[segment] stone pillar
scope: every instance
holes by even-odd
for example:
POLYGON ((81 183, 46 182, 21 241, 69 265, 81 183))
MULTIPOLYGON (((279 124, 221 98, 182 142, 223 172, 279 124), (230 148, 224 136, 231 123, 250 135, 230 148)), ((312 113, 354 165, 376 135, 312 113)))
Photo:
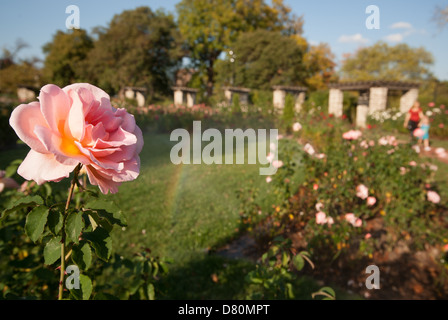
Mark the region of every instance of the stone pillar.
POLYGON ((175 90, 174 93, 174 105, 178 106, 179 105, 183 105, 184 101, 183 100, 183 94, 182 90, 175 90))
POLYGON ((305 92, 299 92, 299 94, 297 96, 295 101, 296 101, 295 107, 296 113, 299 113, 301 110, 303 104, 305 100, 305 92))
POLYGON ((412 106, 418 98, 419 90, 420 89, 415 88, 413 88, 404 93, 400 99, 400 112, 402 112, 403 113, 408 111, 412 106))
POLYGON ((286 94, 284 90, 276 89, 273 92, 273 102, 274 108, 279 109, 283 109, 284 107, 286 94))
POLYGON ((333 114, 336 118, 342 116, 343 112, 343 91, 339 89, 331 88, 329 92, 329 114, 333 114))
POLYGON ((356 126, 359 127, 364 128, 366 127, 366 123, 367 117, 369 110, 369 91, 365 90, 367 91, 360 91, 360 93, 358 99, 358 103, 356 111, 356 126))
POLYGON ((188 92, 187 95, 187 107, 193 107, 195 104, 196 97, 196 93, 192 92, 188 92))
POLYGON ((370 88, 369 109, 369 114, 371 114, 378 111, 382 111, 386 109, 387 104, 387 100, 388 88, 384 87, 374 87, 370 88))
POLYGON ((135 98, 135 94, 133 90, 128 88, 129 89, 125 89, 125 93, 124 94, 127 99, 133 99, 135 98))
POLYGON ((136 93, 135 99, 136 98, 137 103, 138 107, 144 107, 145 105, 146 99, 143 93, 138 91, 136 93))

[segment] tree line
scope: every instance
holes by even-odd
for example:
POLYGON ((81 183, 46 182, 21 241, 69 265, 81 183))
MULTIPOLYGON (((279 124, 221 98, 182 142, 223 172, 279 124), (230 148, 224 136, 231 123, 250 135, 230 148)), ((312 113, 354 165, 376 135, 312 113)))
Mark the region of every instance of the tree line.
POLYGON ((173 14, 160 10, 154 11, 147 7, 141 7, 116 14, 107 25, 94 28, 90 33, 82 29, 56 32, 51 41, 43 46, 45 57, 42 68, 37 68, 36 60, 18 61, 17 52, 26 45, 18 42, 12 52, 4 49, 0 62, 0 92, 15 92, 17 85, 38 85, 49 82, 62 86, 75 82, 88 82, 99 86, 112 94, 116 94, 125 86, 146 87, 150 99, 158 95, 170 95, 172 86, 176 79, 176 72, 187 64, 189 70, 193 70, 191 79, 187 85, 201 89, 206 99, 213 95, 215 87, 229 85, 268 90, 274 85, 296 85, 305 86, 312 90, 325 89, 328 83, 339 79, 362 80, 382 79, 395 80, 419 80, 433 77, 429 69, 433 62, 432 54, 423 48, 412 48, 405 44, 391 46, 383 42, 364 48, 344 57, 338 71, 334 55, 327 43, 312 45, 303 36, 304 17, 294 15, 289 7, 280 0, 267 1, 261 0, 182 0, 176 5, 177 20, 173 14))

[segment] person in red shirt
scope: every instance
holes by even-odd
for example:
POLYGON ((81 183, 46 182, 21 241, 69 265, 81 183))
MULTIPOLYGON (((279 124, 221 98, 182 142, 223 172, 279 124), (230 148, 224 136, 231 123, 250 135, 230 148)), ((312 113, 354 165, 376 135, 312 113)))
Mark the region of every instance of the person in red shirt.
POLYGON ((408 129, 410 133, 412 141, 414 138, 413 133, 416 128, 417 128, 420 121, 423 117, 424 115, 422 109, 420 108, 420 104, 417 100, 410 109, 406 115, 404 123, 404 127, 408 129))

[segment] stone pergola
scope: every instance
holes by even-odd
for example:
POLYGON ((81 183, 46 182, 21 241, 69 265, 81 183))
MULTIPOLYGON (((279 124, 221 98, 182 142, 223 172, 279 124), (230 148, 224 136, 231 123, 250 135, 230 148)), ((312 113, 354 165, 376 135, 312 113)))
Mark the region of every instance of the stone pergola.
POLYGON ((387 105, 388 92, 394 90, 403 92, 400 101, 400 112, 407 112, 417 99, 420 85, 417 83, 394 81, 383 81, 377 80, 375 81, 368 81, 346 82, 334 83, 329 85, 329 108, 328 112, 338 117, 342 116, 343 110, 343 91, 358 91, 359 93, 356 115, 356 125, 359 127, 366 127, 367 115, 379 111, 385 110, 387 105))
POLYGON ((187 87, 182 87, 179 86, 175 87, 171 87, 174 92, 174 105, 178 106, 181 105, 185 105, 188 107, 192 107, 195 105, 196 101, 196 95, 199 90, 200 89, 196 89, 187 87))
POLYGON ((279 110, 283 110, 285 105, 285 99, 287 94, 293 95, 295 103, 295 108, 296 112, 299 112, 305 100, 305 96, 307 89, 306 87, 292 86, 282 86, 278 85, 272 87, 273 91, 273 102, 274 108, 279 110))
POLYGON ((31 101, 36 99, 37 94, 39 91, 39 89, 30 86, 20 85, 17 88, 17 96, 20 102, 26 102, 31 101))
POLYGON ((244 106, 247 106, 249 102, 249 94, 251 90, 247 88, 237 87, 225 87, 223 88, 226 101, 227 104, 230 105, 232 104, 233 96, 236 94, 240 95, 239 96, 239 103, 244 106))
POLYGON ((147 89, 142 87, 124 87, 122 90, 122 97, 129 99, 131 99, 136 100, 138 108, 139 107, 144 107, 146 102, 146 95, 147 89))

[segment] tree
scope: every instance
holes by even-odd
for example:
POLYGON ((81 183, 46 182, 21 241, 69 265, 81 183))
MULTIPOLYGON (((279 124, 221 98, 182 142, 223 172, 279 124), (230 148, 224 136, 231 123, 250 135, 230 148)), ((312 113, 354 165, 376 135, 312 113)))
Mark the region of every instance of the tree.
POLYGON ((93 40, 84 29, 73 29, 65 33, 65 32, 59 30, 53 37, 52 41, 44 45, 43 51, 46 55, 43 72, 44 76, 51 82, 60 86, 65 86, 78 80, 79 80, 79 70, 81 63, 87 56, 90 51, 93 47, 93 40))
POLYGON ((98 36, 94 48, 89 54, 83 66, 82 74, 84 78, 90 79, 100 86, 112 92, 117 92, 125 86, 135 86, 147 88, 151 98, 156 90, 165 93, 169 91, 173 68, 177 66, 184 53, 180 44, 180 35, 172 15, 160 11, 154 12, 148 7, 140 7, 133 10, 127 10, 113 17, 107 28, 96 28, 95 32, 98 36))
POLYGON ((177 6, 179 28, 190 50, 190 57, 201 74, 205 74, 206 81, 205 85, 208 97, 212 96, 215 79, 215 64, 223 51, 228 50, 240 33, 253 31, 260 28, 265 30, 280 31, 289 34, 301 32, 302 22, 300 18, 290 15, 290 9, 284 5, 282 0, 273 0, 271 7, 262 0, 182 0, 177 6))
POLYGON ((422 47, 418 48, 412 48, 405 44, 398 44, 390 47, 387 43, 379 42, 372 46, 360 49, 353 55, 348 55, 342 63, 341 70, 342 79, 349 80, 386 80, 411 81, 427 79, 431 77, 431 73, 429 68, 433 63, 433 58, 431 53, 427 51, 422 47))
POLYGON ((448 23, 448 5, 444 8, 440 8, 442 7, 437 6, 434 13, 434 19, 440 29, 444 28, 448 23))
POLYGON ((257 30, 253 32, 242 33, 232 47, 232 51, 236 57, 234 62, 224 62, 221 64, 233 64, 234 68, 234 72, 235 80, 234 85, 267 90, 270 90, 273 85, 303 85, 307 74, 303 59, 305 54, 305 47, 299 46, 295 40, 291 36, 283 35, 277 31, 257 30))
POLYGON ((11 50, 3 48, 3 53, 0 59, 0 92, 13 94, 16 93, 17 87, 21 85, 33 87, 39 87, 42 77, 41 72, 36 66, 39 61, 37 58, 33 58, 22 60, 18 58, 18 53, 29 45, 19 38, 11 50))
POLYGON ((318 45, 311 45, 308 49, 304 56, 304 62, 308 75, 305 81, 307 86, 311 90, 321 90, 325 89, 330 82, 334 80, 336 76, 334 68, 335 68, 336 64, 334 61, 335 57, 327 43, 322 43, 318 45))

